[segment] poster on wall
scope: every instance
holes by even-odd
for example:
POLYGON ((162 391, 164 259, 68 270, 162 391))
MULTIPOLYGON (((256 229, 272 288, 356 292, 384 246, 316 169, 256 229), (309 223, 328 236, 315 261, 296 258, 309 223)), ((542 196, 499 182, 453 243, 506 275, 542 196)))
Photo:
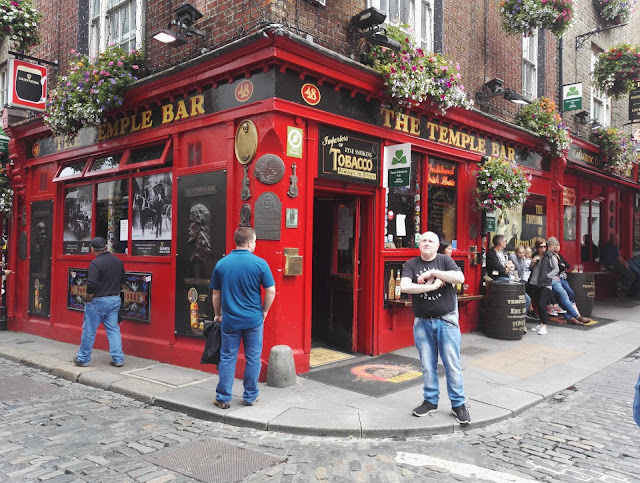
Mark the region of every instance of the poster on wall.
POLYGON ((51 271, 52 237, 53 201, 39 201, 31 203, 30 247, 29 262, 29 296, 28 313, 35 315, 49 317, 50 311, 51 271))
POLYGON ((577 210, 575 205, 571 206, 567 205, 564 208, 563 235, 563 239, 567 241, 576 241, 576 216, 577 210))
POLYGON ((171 255, 172 213, 172 172, 133 178, 133 221, 131 229, 132 245, 132 255, 167 256, 171 255))
POLYGON ((92 219, 92 185, 86 185, 66 189, 64 193, 64 222, 63 245, 63 253, 68 255, 77 254, 88 254, 90 250, 92 219))
POLYGON ((519 206, 505 210, 495 210, 495 231, 490 231, 490 238, 492 239, 495 234, 504 235, 507 242, 506 250, 510 252, 514 251, 516 245, 528 245, 527 241, 522 239, 523 227, 523 205, 517 205, 519 206))
MULTIPOLYGON (((123 287, 123 302, 120 312, 121 318, 136 321, 150 323, 151 291, 151 273, 125 272, 126 276, 126 281, 123 287)), ((85 305, 86 290, 88 281, 88 269, 78 268, 69 268, 68 273, 67 306, 68 310, 84 311, 85 305)))
POLYGON ((179 177, 177 185, 177 253, 176 257, 175 330, 178 335, 203 336, 204 320, 213 320, 213 311, 209 286, 211 275, 216 262, 226 253, 226 173, 222 171, 211 172, 179 177))
POLYGON ((537 237, 546 238, 546 197, 539 195, 530 195, 527 199, 523 207, 522 216, 522 239, 528 246, 533 246, 537 237))

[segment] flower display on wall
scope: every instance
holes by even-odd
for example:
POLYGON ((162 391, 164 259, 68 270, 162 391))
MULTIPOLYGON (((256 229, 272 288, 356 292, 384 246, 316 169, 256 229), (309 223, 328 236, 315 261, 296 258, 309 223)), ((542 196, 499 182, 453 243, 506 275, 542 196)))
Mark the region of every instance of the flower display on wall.
POLYGON ((544 97, 540 97, 521 109, 518 118, 518 124, 523 127, 547 139, 551 147, 551 153, 555 156, 560 156, 562 152, 569 149, 570 139, 569 132, 566 126, 556 108, 555 102, 548 98, 544 97))
POLYGON ((531 175, 520 166, 503 157, 497 158, 488 158, 475 173, 477 179, 476 198, 476 207, 486 212, 492 212, 498 210, 507 210, 524 203, 529 194, 531 175))
POLYGON ((127 54, 121 47, 110 47, 91 61, 88 56, 75 53, 75 59, 71 61, 70 73, 60 78, 56 87, 51 90, 44 117, 45 122, 55 134, 63 134, 73 138, 83 126, 97 126, 102 123, 106 112, 123 104, 123 96, 126 86, 138 79, 142 57, 141 53, 133 50, 127 54))
POLYGON ((388 37, 397 41, 402 45, 399 52, 380 46, 371 46, 368 58, 368 64, 383 75, 388 95, 400 106, 408 108, 421 104, 427 101, 438 108, 444 114, 450 107, 462 107, 470 109, 473 103, 466 94, 461 79, 459 64, 447 59, 439 54, 426 52, 419 47, 409 26, 402 24, 388 26, 386 32, 388 37))
POLYGON ((624 44, 619 44, 600 54, 598 57, 594 66, 593 77, 593 81, 596 88, 607 95, 617 99, 630 92, 635 86, 635 82, 640 81, 640 47, 636 45, 624 44))
POLYGON ((624 24, 630 19, 632 12, 631 2, 628 0, 593 0, 594 8, 605 24, 610 26, 624 24))
POLYGON ((38 24, 41 18, 41 15, 30 0, 0 0, 0 35, 3 35, 18 45, 18 49, 25 50, 40 43, 40 37, 38 33, 38 24))
POLYGON ((629 177, 634 162, 638 162, 638 154, 635 148, 630 135, 616 128, 601 128, 594 130, 591 134, 591 140, 600 147, 599 161, 602 168, 617 175, 629 177))
POLYGON ((510 34, 523 34, 526 36, 532 36, 536 28, 542 28, 551 31, 556 37, 560 37, 567 31, 571 24, 573 17, 573 4, 572 0, 505 0, 500 3, 500 10, 503 28, 510 34))

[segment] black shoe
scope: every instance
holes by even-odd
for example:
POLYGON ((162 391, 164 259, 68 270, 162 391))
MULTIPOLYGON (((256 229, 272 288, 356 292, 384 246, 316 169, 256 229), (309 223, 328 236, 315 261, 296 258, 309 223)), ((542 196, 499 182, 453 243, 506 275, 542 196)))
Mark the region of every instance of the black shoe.
POLYGON ((123 367, 124 363, 124 362, 117 363, 113 361, 111 361, 110 364, 111 366, 118 367, 123 367))
POLYGON ((226 402, 222 402, 217 400, 218 399, 214 399, 213 404, 222 409, 229 409, 230 407, 230 403, 226 402))
POLYGON ((540 320, 539 319, 538 315, 533 311, 528 311, 526 317, 536 321, 540 320))
POLYGON ((433 404, 428 401, 424 400, 422 404, 414 409, 412 413, 414 416, 421 417, 425 416, 429 414, 437 412, 437 408, 438 408, 437 404, 433 404))
POLYGON ((82 362, 78 360, 77 356, 74 356, 73 361, 76 366, 82 367, 86 367, 90 364, 87 362, 82 362))
POLYGON ((467 404, 462 405, 457 407, 452 407, 452 412, 456 417, 457 422, 461 424, 470 424, 471 420, 467 404))
POLYGON ((244 405, 247 406, 253 406, 258 403, 259 399, 259 397, 257 397, 253 402, 249 402, 245 400, 244 401, 244 405))

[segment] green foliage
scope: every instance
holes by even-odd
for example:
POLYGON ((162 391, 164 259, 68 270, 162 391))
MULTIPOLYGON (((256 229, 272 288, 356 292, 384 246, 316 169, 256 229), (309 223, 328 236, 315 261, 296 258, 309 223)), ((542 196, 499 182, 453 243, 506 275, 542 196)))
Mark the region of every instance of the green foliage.
POLYGON ((626 23, 630 18, 632 13, 631 2, 627 0, 593 0, 593 4, 595 9, 606 25, 611 26, 626 23))
POLYGON ((634 147, 630 136, 625 132, 615 128, 599 128, 591 133, 591 141, 599 145, 601 151, 599 157, 599 161, 603 169, 618 175, 623 176, 630 177, 632 167, 634 162, 638 162, 638 154, 634 147))
POLYGON ((603 92, 607 95, 618 99, 630 92, 635 87, 635 83, 640 80, 640 47, 636 45, 624 44, 620 44, 599 55, 594 66, 593 77, 593 82, 597 89, 603 92))
POLYGON ((572 0, 505 0, 500 3, 500 12, 502 16, 502 24, 504 29, 510 34, 522 34, 526 36, 532 36, 536 28, 541 28, 549 30, 557 37, 561 37, 569 28, 573 19, 573 5, 572 0))
POLYGON ((556 156, 560 156, 562 152, 568 150, 570 143, 570 136, 567 128, 556 108, 555 102, 548 98, 544 97, 540 97, 530 104, 522 108, 518 116, 518 124, 523 127, 536 133, 541 136, 545 137, 551 146, 552 155, 556 156))
POLYGON ((487 159, 475 174, 477 179, 476 198, 476 207, 486 212, 492 212, 497 209, 506 210, 523 204, 527 199, 529 192, 531 175, 521 167, 503 157, 487 159))
POLYGON ((0 0, 0 35, 4 35, 9 39, 17 44, 19 49, 27 49, 40 43, 40 37, 38 31, 38 24, 42 16, 34 6, 31 0, 0 0))

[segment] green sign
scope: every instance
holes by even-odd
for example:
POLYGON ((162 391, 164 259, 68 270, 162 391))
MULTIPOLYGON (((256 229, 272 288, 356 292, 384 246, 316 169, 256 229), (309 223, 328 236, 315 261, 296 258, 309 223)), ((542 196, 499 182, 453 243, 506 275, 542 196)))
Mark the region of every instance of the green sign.
POLYGON ((299 128, 288 126, 287 129, 287 156, 291 157, 302 158, 303 132, 303 130, 299 128))
POLYGON ((577 83, 563 86, 563 111, 569 111, 582 109, 582 83, 577 83))
POLYGON ((494 214, 492 212, 491 214, 487 213, 485 219, 485 232, 495 232, 496 228, 496 219, 494 214))
POLYGON ((9 149, 8 147, 9 141, 9 137, 0 135, 0 153, 8 153, 9 149))
POLYGON ((388 170, 388 183, 389 187, 399 187, 410 186, 410 167, 406 167, 402 168, 392 168, 388 170))

